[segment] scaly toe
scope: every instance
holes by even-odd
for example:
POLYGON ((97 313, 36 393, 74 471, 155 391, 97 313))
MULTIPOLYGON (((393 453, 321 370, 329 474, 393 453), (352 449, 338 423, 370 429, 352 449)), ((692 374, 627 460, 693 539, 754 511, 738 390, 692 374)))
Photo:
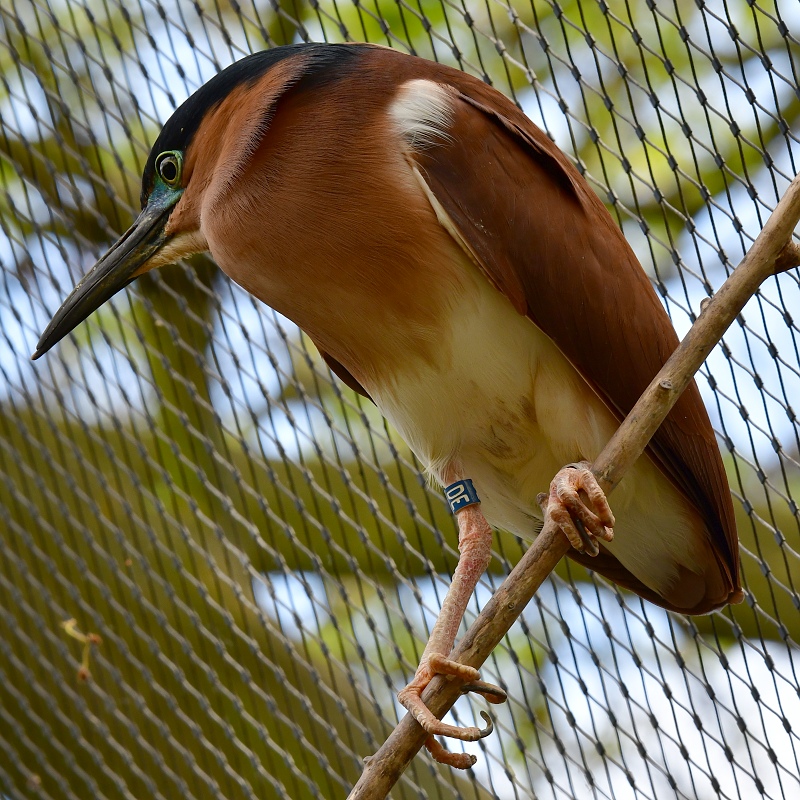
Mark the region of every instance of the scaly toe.
MULTIPOLYGON (((429 735, 424 744, 436 761, 457 769, 470 769, 477 761, 477 757, 473 755, 465 753, 452 753, 448 751, 435 739, 433 735, 429 735)), ((489 716, 486 712, 481 712, 482 717, 487 724, 486 728, 482 729, 480 738, 487 736, 493 731, 493 725, 489 716)))
POLYGON ((428 749, 435 761, 444 764, 453 768, 465 770, 474 766, 477 761, 477 757, 471 754, 463 753, 452 753, 448 751, 436 740, 434 736, 428 736, 425 742, 425 747, 428 749))
MULTIPOLYGON (((553 520, 564 533, 573 547, 580 552, 595 556, 600 553, 598 540, 611 541, 613 537, 614 518, 604 493, 598 483, 587 462, 581 462, 560 470, 551 483, 546 509, 553 520)), ((540 495, 538 501, 544 506, 540 495)))
POLYGON ((454 677, 459 678, 466 682, 474 682, 479 681, 479 671, 473 667, 456 662, 438 653, 434 653, 429 657, 428 662, 430 668, 434 674, 439 674, 450 675, 454 677))
POLYGON ((493 727, 491 720, 486 712, 480 712, 487 723, 487 727, 483 729, 472 726, 468 727, 460 727, 445 723, 434 716, 421 699, 420 692, 416 687, 409 686, 398 694, 398 700, 414 717, 423 729, 430 735, 439 735, 464 741, 477 741, 492 733, 493 727))
POLYGON ((411 683, 398 693, 398 700, 414 717, 423 729, 432 736, 440 735, 464 741, 476 741, 489 735, 493 729, 493 724, 486 712, 480 712, 487 724, 486 728, 468 727, 463 728, 445 723, 435 717, 422 700, 420 696, 436 673, 456 677, 494 703, 503 702, 506 696, 502 689, 481 681, 478 670, 470 666, 458 663, 440 654, 434 653, 424 659, 411 683))

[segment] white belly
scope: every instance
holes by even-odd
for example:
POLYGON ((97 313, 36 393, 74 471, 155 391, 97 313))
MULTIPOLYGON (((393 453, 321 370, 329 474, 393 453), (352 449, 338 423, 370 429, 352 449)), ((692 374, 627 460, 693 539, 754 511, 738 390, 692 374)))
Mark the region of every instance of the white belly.
MULTIPOLYGON (((567 463, 595 459, 619 423, 547 336, 513 308, 508 300, 488 283, 472 264, 465 261, 463 268, 471 274, 461 296, 453 299, 449 338, 443 339, 436 363, 420 365, 380 386, 367 387, 377 404, 434 478, 441 483, 444 470, 452 463, 461 464, 464 476, 472 479, 481 498, 483 511, 490 524, 530 539, 538 529, 542 515, 536 500, 538 492, 546 492, 555 473, 567 463)), ((617 522, 615 539, 608 549, 647 585, 660 592, 675 579, 677 563, 692 564, 700 521, 693 508, 647 456, 643 456, 610 499, 617 522)))

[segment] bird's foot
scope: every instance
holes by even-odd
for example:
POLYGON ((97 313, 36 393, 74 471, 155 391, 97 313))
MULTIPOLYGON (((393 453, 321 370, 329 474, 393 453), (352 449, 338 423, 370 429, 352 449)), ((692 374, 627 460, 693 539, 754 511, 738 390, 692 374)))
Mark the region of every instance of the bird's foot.
POLYGON ((458 663, 438 653, 423 657, 412 682, 398 693, 398 700, 414 717, 420 725, 429 735, 425 745, 435 760, 455 768, 466 769, 474 765, 476 761, 475 756, 464 753, 449 753, 434 737, 439 735, 466 741, 476 741, 489 735, 493 730, 493 724, 488 714, 481 711, 481 715, 487 724, 485 728, 471 727, 459 727, 445 723, 435 717, 421 699, 421 694, 436 674, 446 675, 464 682, 461 693, 474 692, 480 694, 491 703, 503 703, 507 698, 506 693, 498 687, 480 680, 478 670, 470 666, 458 663))
POLYGON ((577 550, 592 556, 599 555, 599 546, 597 540, 611 541, 613 537, 614 517, 604 493, 591 470, 589 462, 580 462, 561 469, 551 483, 549 495, 542 493, 537 498, 544 512, 549 515, 564 533, 572 546, 577 550))

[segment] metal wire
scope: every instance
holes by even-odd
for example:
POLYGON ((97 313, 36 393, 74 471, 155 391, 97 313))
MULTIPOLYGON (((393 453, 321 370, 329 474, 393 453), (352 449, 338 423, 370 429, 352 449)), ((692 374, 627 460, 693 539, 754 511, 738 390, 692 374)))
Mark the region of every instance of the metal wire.
MULTIPOLYGON (((128 224, 138 203, 140 171, 155 135, 174 107, 219 69, 248 52, 300 40, 377 42, 470 71, 509 95, 568 153, 609 207, 632 243, 681 334, 747 248, 798 166, 800 11, 793 1, 632 3, 627 0, 243 0, 184 3, 177 0, 8 0, 0 12, 0 798, 330 798, 343 796, 400 715, 394 695, 412 673, 456 561, 454 524, 406 447, 372 407, 336 381, 295 326, 257 303, 202 259, 143 278, 35 366, 27 360, 39 333, 72 284, 128 224), (63 627, 72 618, 79 640, 63 627)), ((452 774, 419 757, 392 795, 398 798, 785 798, 800 793, 797 570, 800 557, 800 482, 798 276, 792 271, 761 288, 697 379, 719 434, 737 511, 747 603, 701 619, 669 615, 571 564, 562 565, 485 668, 484 676, 508 689, 510 702, 496 711, 496 735, 465 748, 481 756, 471 774, 452 774)), ((498 533, 496 559, 467 616, 473 616, 522 551, 514 538, 498 533)), ((464 699, 454 718, 470 725, 477 711, 464 699)))

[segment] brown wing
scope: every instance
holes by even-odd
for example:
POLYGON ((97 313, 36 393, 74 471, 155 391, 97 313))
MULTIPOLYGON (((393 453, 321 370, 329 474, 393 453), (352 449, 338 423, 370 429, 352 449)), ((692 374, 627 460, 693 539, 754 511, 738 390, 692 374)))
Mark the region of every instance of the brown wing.
MULTIPOLYGON (((552 339, 621 421, 677 345, 677 336, 637 258, 601 202, 559 149, 511 103, 472 78, 448 71, 445 78, 454 90, 454 116, 449 131, 452 138, 413 154, 423 176, 492 283, 552 339)), ((648 450, 667 475, 704 514, 722 572, 730 576, 732 589, 738 588, 738 546, 730 492, 711 424, 696 385, 692 383, 655 435, 648 450)), ((642 594, 653 595, 608 553, 598 559, 578 558, 581 563, 642 594)))
POLYGON ((365 389, 341 363, 317 346, 322 357, 328 366, 335 375, 352 390, 372 401, 372 399, 365 389))

